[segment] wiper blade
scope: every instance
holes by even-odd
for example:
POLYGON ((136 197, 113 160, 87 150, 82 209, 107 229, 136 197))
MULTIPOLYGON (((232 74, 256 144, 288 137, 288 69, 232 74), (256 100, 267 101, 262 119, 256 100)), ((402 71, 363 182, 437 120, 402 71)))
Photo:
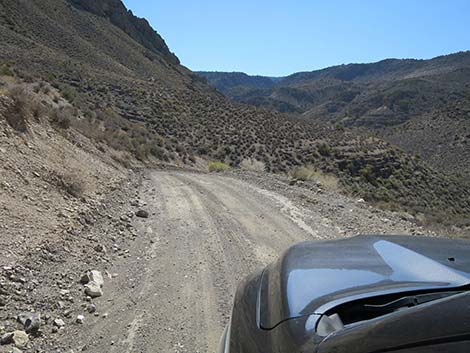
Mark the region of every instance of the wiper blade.
POLYGON ((451 292, 443 292, 429 293, 417 295, 408 296, 397 299, 387 303, 376 305, 378 304, 364 304, 363 308, 367 311, 372 312, 380 312, 387 313, 395 311, 404 308, 411 307, 419 305, 436 300, 444 298, 461 293, 461 291, 456 292, 455 291, 451 292))

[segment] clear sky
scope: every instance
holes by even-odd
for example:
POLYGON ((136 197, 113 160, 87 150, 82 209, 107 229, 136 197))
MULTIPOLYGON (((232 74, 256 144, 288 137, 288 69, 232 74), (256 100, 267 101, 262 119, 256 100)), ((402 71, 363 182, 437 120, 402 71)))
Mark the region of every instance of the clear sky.
POLYGON ((147 18, 153 27, 163 36, 170 48, 180 59, 184 65, 193 70, 224 71, 241 71, 251 74, 281 76, 300 71, 309 71, 338 64, 357 62, 372 62, 387 58, 429 58, 458 51, 470 49, 470 0, 250 0, 171 0, 163 1, 141 0, 124 0, 125 5, 138 16, 147 18))

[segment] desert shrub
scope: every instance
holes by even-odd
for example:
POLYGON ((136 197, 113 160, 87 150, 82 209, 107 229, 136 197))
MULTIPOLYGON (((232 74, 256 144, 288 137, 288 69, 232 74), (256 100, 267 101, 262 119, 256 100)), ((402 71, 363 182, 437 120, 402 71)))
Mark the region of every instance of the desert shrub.
POLYGON ((169 159, 168 155, 165 150, 164 148, 155 145, 151 147, 150 152, 153 156, 159 160, 168 161, 169 159))
POLYGON ((147 160, 148 157, 150 153, 151 147, 151 146, 145 144, 141 144, 137 146, 136 146, 133 151, 135 156, 138 160, 143 162, 143 161, 147 160))
POLYGON ((315 170, 314 169, 310 167, 302 166, 303 167, 298 167, 294 168, 288 173, 290 177, 297 180, 306 181, 313 180, 315 174, 315 170))
POLYGON ((112 159, 120 164, 129 170, 132 166, 132 160, 131 156, 128 152, 124 151, 118 151, 112 150, 110 154, 112 159))
POLYGON ((207 155, 209 153, 210 149, 207 145, 202 145, 197 148, 197 153, 201 155, 207 155))
POLYGON ((217 161, 215 161, 209 163, 208 168, 209 172, 220 172, 225 171, 230 169, 230 166, 225 163, 217 161))
POLYGON ((0 76, 14 76, 14 74, 12 70, 11 69, 11 65, 8 63, 0 63, 0 76))
POLYGON ((46 79, 48 82, 52 82, 55 81, 56 77, 56 75, 54 73, 50 72, 46 74, 46 79))
POLYGON ((79 173, 67 173, 65 174, 57 174, 55 178, 57 182, 58 186, 70 195, 77 198, 83 195, 85 188, 85 184, 81 178, 80 180, 79 173))
POLYGON ((343 131, 345 130, 345 126, 343 122, 339 122, 335 124, 335 129, 339 131, 343 131))
POLYGON ((57 127, 65 130, 70 128, 71 124, 71 117, 72 113, 71 109, 68 109, 64 107, 60 107, 62 108, 55 109, 52 114, 51 118, 51 122, 57 127))
POLYGON ((331 148, 327 143, 323 143, 318 146, 318 151, 322 156, 326 157, 330 156, 332 151, 331 152, 331 148))
POLYGON ((68 86, 61 86, 60 89, 62 95, 68 102, 73 103, 77 97, 77 92, 76 94, 75 90, 68 86))
POLYGON ((6 114, 6 119, 8 124, 14 129, 21 132, 27 132, 27 124, 28 116, 31 111, 32 105, 35 102, 32 98, 30 93, 23 86, 17 85, 10 88, 7 94, 13 101, 13 105, 9 109, 6 114))
POLYGON ((48 116, 51 112, 50 106, 46 103, 47 104, 43 104, 37 101, 35 101, 31 103, 31 114, 34 119, 38 122, 44 117, 48 116))

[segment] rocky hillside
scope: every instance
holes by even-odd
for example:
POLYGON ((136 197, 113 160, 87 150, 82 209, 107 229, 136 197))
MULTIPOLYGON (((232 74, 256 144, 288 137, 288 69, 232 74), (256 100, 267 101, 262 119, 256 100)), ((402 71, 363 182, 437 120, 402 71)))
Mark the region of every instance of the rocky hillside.
POLYGON ((111 0, 104 0, 100 1, 90 0, 67 0, 79 9, 86 10, 101 17, 107 18, 113 24, 123 31, 136 41, 148 49, 163 56, 167 61, 176 65, 179 64, 179 60, 174 54, 170 52, 165 42, 149 24, 147 20, 134 16, 133 13, 125 8, 121 1, 111 0))
POLYGON ((269 172, 288 173, 302 166, 308 166, 321 172, 339 178, 341 187, 370 201, 406 208, 411 212, 436 215, 446 210, 461 218, 470 211, 469 191, 465 184, 448 177, 378 138, 363 137, 351 131, 321 122, 313 124, 280 113, 233 102, 206 84, 205 80, 178 64, 163 44, 162 39, 141 20, 136 19, 118 0, 111 0, 102 2, 53 0, 27 1, 4 0, 0 2, 0 46, 0 60, 3 73, 31 82, 47 82, 60 91, 63 97, 75 107, 69 114, 70 123, 84 135, 101 145, 109 146, 123 153, 129 153, 144 162, 154 161, 196 167, 210 161, 222 161, 234 167, 246 166, 269 172))
POLYGON ((462 52, 429 60, 398 60, 392 59, 370 64, 354 64, 337 66, 317 71, 298 73, 275 80, 268 78, 273 84, 269 87, 254 87, 235 80, 236 85, 230 85, 231 74, 217 73, 214 79, 214 74, 200 73, 212 84, 222 92, 234 100, 284 112, 295 113, 308 120, 323 121, 339 126, 358 127, 366 129, 391 142, 397 144, 412 154, 418 154, 442 170, 450 170, 465 173, 470 173, 469 146, 466 142, 470 128, 470 52, 462 52), (409 139, 408 126, 418 129, 419 140, 409 139), (446 158, 457 155, 464 158, 465 163, 455 163, 455 158, 446 158))

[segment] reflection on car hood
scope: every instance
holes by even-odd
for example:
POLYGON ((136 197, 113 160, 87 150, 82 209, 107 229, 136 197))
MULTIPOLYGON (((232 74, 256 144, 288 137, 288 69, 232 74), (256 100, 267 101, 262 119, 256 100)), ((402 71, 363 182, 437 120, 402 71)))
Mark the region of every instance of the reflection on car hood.
POLYGON ((470 284, 470 245, 469 241, 429 238, 390 236, 386 237, 368 236, 359 236, 354 238, 336 241, 302 243, 291 248, 275 263, 268 267, 263 276, 260 290, 259 309, 259 319, 261 328, 270 329, 287 319, 315 313, 322 314, 336 305, 353 300, 378 295, 427 289, 456 288, 470 284))

